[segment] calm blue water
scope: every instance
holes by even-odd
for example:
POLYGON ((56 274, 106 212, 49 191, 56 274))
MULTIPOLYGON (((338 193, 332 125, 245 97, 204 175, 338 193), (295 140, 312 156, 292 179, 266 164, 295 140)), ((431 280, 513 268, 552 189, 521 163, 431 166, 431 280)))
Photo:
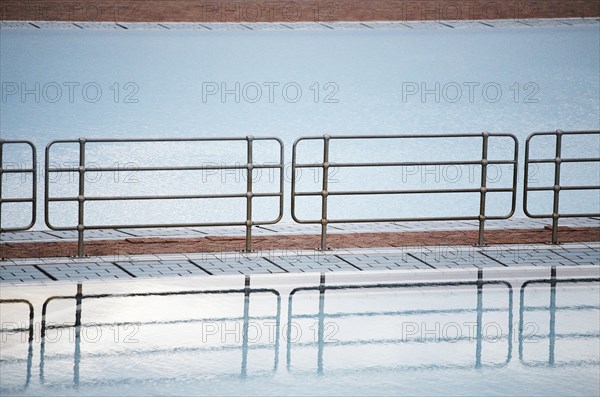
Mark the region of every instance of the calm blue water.
MULTIPOLYGON (((291 160, 291 143, 299 136, 325 134, 395 134, 414 133, 509 132, 519 136, 521 160, 526 136, 535 131, 600 129, 599 27, 591 27, 370 31, 119 31, 1 30, 0 41, 2 94, 0 130, 3 139, 29 138, 39 147, 42 162, 44 145, 55 138, 232 136, 259 135, 280 137, 286 145, 286 164, 291 160)), ((90 176, 86 190, 93 194, 183 194, 245 191, 245 181, 240 173, 166 175, 162 173, 128 173, 129 167, 166 164, 245 163, 245 147, 220 145, 209 147, 163 145, 91 148, 88 160, 124 168, 124 172, 90 176)), ((156 202, 86 204, 87 224, 132 222, 145 223, 244 219, 244 199, 210 203, 203 201, 178 201, 167 205, 156 202)), ((444 196, 392 196, 341 198, 331 204, 330 215, 340 218, 419 215, 426 216, 475 214, 479 202, 477 194, 444 196)), ((377 188, 433 188, 479 186, 479 167, 456 169, 363 171, 355 169, 337 172, 329 187, 341 190, 377 188)), ((443 142, 404 146, 399 144, 332 146, 334 161, 475 159, 481 154, 478 139, 461 145, 443 142)), ((594 191, 568 194, 561 204, 566 211, 597 212, 600 201, 594 191)), ((600 184, 600 169, 595 163, 564 170, 563 176, 574 183, 600 184)), ((566 143, 566 156, 598 156, 600 144, 596 138, 566 143)), ((77 218, 74 204, 53 205, 53 224, 73 225, 77 218)), ((28 223, 26 205, 6 206, 2 226, 28 223)), ((53 181, 54 195, 72 195, 77 189, 76 181, 65 176, 53 181)), ((310 219, 319 215, 318 200, 306 198, 298 202, 301 218, 310 219)), ((276 218, 275 200, 262 199, 254 212, 264 221, 276 218)), ((78 157, 73 147, 52 153, 53 163, 72 166, 78 157)), ((488 201, 493 214, 506 214, 510 209, 507 194, 498 194, 488 201)), ((510 168, 498 167, 488 182, 494 186, 510 186, 510 168)), ((320 173, 305 169, 301 186, 306 190, 320 190, 320 173)), ((255 176, 263 191, 276 191, 277 178, 265 173, 255 176)), ((549 212, 549 195, 532 198, 534 211, 549 212)), ((257 148, 255 161, 276 162, 270 147, 257 148)), ((13 177, 11 187, 15 195, 27 195, 28 184, 13 177)), ((540 184, 551 184, 551 169, 534 169, 540 184)), ((22 152, 4 158, 7 167, 23 164, 22 152)), ((320 147, 306 147, 303 152, 315 160, 320 156, 320 147)), ((498 147, 496 157, 511 156, 508 148, 498 147)), ((548 142, 541 144, 541 151, 553 156, 548 142)), ((44 228, 40 206, 36 228, 44 228)), ((285 220, 289 220, 289 200, 286 196, 285 220)))
MULTIPOLYGON (((83 299, 81 329, 73 328, 75 300, 53 301, 48 306, 48 324, 72 326, 48 330, 43 343, 40 337, 40 310, 44 299, 55 294, 73 296, 76 285, 2 288, 2 298, 22 297, 31 300, 36 310, 34 341, 29 345, 26 332, 7 332, 28 322, 25 305, 2 305, 1 391, 3 395, 323 395, 452 395, 463 396, 523 395, 598 395, 600 380, 600 357, 598 283, 558 284, 553 310, 549 285, 528 285, 520 301, 519 288, 528 278, 524 269, 521 279, 500 279, 508 283, 498 286, 484 285, 479 307, 476 287, 387 288, 339 291, 328 290, 320 300, 318 290, 297 292, 289 302, 288 293, 297 286, 318 286, 318 273, 300 277, 252 277, 251 286, 275 289, 282 294, 281 311, 277 312, 277 299, 273 293, 251 293, 246 311, 243 295, 208 295, 83 299)), ((241 277, 215 277, 199 279, 162 279, 158 282, 84 283, 83 294, 171 291, 242 288, 244 281, 241 277)), ((350 278, 346 275, 326 283, 332 285, 406 282, 419 279, 403 273, 386 272, 350 278)), ((549 269, 539 271, 531 278, 548 278, 549 269)), ((475 281, 456 274, 447 278, 475 281)), ((428 282, 444 282, 428 276, 428 282)))

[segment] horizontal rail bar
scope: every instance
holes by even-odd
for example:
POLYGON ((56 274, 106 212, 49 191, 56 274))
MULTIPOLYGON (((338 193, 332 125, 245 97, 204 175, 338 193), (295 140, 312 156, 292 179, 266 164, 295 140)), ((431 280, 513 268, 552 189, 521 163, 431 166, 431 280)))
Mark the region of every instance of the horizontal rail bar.
MULTIPOLYGON (((248 222, 244 221, 221 222, 219 223, 215 222, 197 223, 186 223, 146 224, 120 224, 98 225, 89 225, 81 227, 84 230, 103 230, 108 229, 112 230, 123 229, 134 229, 157 228, 181 228, 204 227, 223 227, 246 226, 248 222)), ((81 229, 77 226, 60 226, 52 225, 51 230, 58 231, 76 231, 81 229)), ((265 221, 252 221, 253 226, 259 226, 272 225, 277 223, 277 220, 269 220, 265 221)))
MULTIPOLYGON (((598 134, 598 130, 593 130, 571 131, 567 131, 557 130, 563 135, 591 135, 598 134)), ((548 131, 544 132, 537 132, 533 133, 528 137, 539 136, 555 136, 557 135, 557 131, 548 131)))
MULTIPOLYGON (((349 163, 329 162, 327 166, 340 168, 347 167, 397 167, 420 166, 433 166, 456 165, 481 165, 484 163, 480 160, 469 160, 467 161, 442 161, 420 162, 379 162, 357 163, 349 163)), ((320 168, 324 167, 323 163, 300 163, 295 165, 296 168, 320 168)), ((516 160, 489 160, 486 164, 515 164, 516 160)))
MULTIPOLYGON (((248 193, 235 193, 231 194, 199 195, 174 195, 152 196, 86 196, 83 201, 119 201, 152 200, 172 200, 195 199, 235 198, 245 198, 249 197, 248 193)), ((79 201, 79 197, 53 197, 48 199, 49 202, 62 202, 79 201)), ((282 192, 276 192, 272 193, 251 193, 250 197, 278 197, 282 196, 282 192)))
MULTIPOLYGON (((361 195, 384 195, 391 194, 389 195, 404 194, 424 194, 429 193, 433 194, 454 193, 481 193, 482 188, 471 188, 469 189, 441 189, 419 190, 396 190, 374 191, 327 191, 326 195, 331 196, 361 195)), ((296 196, 322 196, 324 192, 296 192, 296 196)), ((511 192, 514 190, 510 188, 485 188, 486 192, 511 192)))
MULTIPOLYGON (((245 222, 209 223, 179 223, 157 224, 142 224, 132 225, 128 224, 98 225, 87 225, 83 226, 83 230, 119 229, 128 229, 151 228, 172 228, 170 227, 179 228, 194 227, 233 226, 242 226, 246 224, 245 222)), ((51 230, 60 231, 70 231, 79 230, 78 226, 55 226, 53 224, 51 230)), ((257 221, 255 224, 259 224, 257 221)))
MULTIPOLYGON (((421 138, 425 139, 446 138, 482 138, 482 133, 463 133, 453 134, 447 133, 449 134, 425 134, 381 135, 332 135, 328 136, 328 139, 335 140, 362 139, 412 139, 421 138)), ((506 137, 515 138, 514 134, 506 133, 490 133, 490 137, 506 137)), ((309 137, 302 137, 297 139, 297 141, 304 140, 322 140, 324 136, 311 136, 309 137)))
MULTIPOLYGON (((346 219, 328 219, 328 223, 362 223, 385 222, 412 222, 425 221, 423 222, 432 221, 460 221, 479 220, 480 218, 477 214, 472 216, 441 217, 408 217, 386 218, 358 218, 354 219, 350 218, 346 219)), ((311 224, 320 223, 320 220, 315 219, 313 220, 306 220, 296 221, 297 223, 304 224, 311 224)), ((506 216, 499 215, 497 216, 486 216, 486 220, 499 220, 506 219, 506 216)))
MULTIPOLYGON (((558 186, 558 190, 596 190, 600 189, 600 186, 590 186, 582 185, 580 186, 558 186)), ((527 187, 527 191, 554 191, 556 187, 550 186, 545 186, 541 187, 527 187)))
MULTIPOLYGON (((190 290, 166 292, 151 292, 129 293, 123 293, 87 294, 82 294, 81 299, 119 298, 134 297, 163 296, 173 296, 188 295, 205 294, 209 295, 220 294, 234 294, 257 293, 271 293, 276 296, 280 296, 279 290, 267 288, 238 288, 240 289, 218 290, 190 290)), ((71 296, 66 298, 74 299, 75 297, 71 296)))
POLYGON ((253 164, 249 165, 245 164, 238 164, 240 165, 206 166, 180 166, 164 167, 154 166, 139 167, 135 166, 129 167, 85 167, 81 168, 76 166, 68 168, 53 167, 48 169, 47 172, 53 172, 76 173, 81 171, 88 172, 101 172, 124 171, 184 171, 207 170, 234 170, 238 169, 243 170, 251 168, 252 169, 280 169, 285 166, 281 164, 253 164))
POLYGON ((1 198, 0 201, 0 203, 12 203, 31 202, 35 202, 35 199, 33 198, 1 198))
MULTIPOLYGON (((106 230, 129 229, 158 229, 175 228, 198 227, 206 227, 221 226, 225 227, 232 226, 246 226, 247 222, 245 220, 238 222, 200 223, 155 223, 132 225, 90 225, 82 227, 85 230, 101 230, 106 229, 106 230)), ((68 231, 79 230, 78 226, 56 226, 52 225, 52 230, 61 231, 68 231)), ((269 221, 252 221, 252 225, 256 226, 267 225, 273 225, 278 222, 274 220, 269 221)))
POLYGON ((1 139, 0 137, 0 146, 4 145, 5 144, 23 144, 30 145, 31 143, 30 141, 26 140, 15 140, 11 139, 9 140, 1 139))
MULTIPOLYGON (((218 222, 196 223, 178 223, 156 224, 124 224, 102 225, 86 225, 81 228, 84 230, 119 229, 129 229, 152 228, 176 228, 199 227, 217 227, 221 226, 225 227, 232 226, 243 226, 247 225, 247 220, 236 222, 218 222)), ((78 226, 56 226, 52 225, 51 230, 60 231, 68 231, 79 230, 78 226)), ((268 221, 253 221, 252 224, 257 226, 264 225, 271 225, 277 223, 279 220, 272 220, 268 221)))
POLYGON ((600 162, 600 158, 561 158, 559 159, 529 159, 528 162, 531 163, 555 163, 558 161, 562 163, 567 163, 588 162, 600 162))
MULTIPOLYGON (((559 218, 583 218, 596 217, 600 216, 600 214, 598 213, 561 213, 559 218)), ((546 213, 544 214, 530 214, 526 215, 530 218, 537 219, 544 219, 553 218, 553 214, 551 213, 546 213)))
MULTIPOLYGON (((204 137, 200 138, 188 137, 182 137, 180 138, 86 138, 83 140, 87 143, 125 143, 129 142, 136 143, 147 142, 147 143, 170 142, 207 142, 230 141, 247 141, 248 137, 204 137)), ((80 139, 59 139, 51 142, 51 144, 58 143, 79 143, 80 139)), ((252 140, 273 140, 281 142, 281 138, 268 136, 264 137, 257 136, 253 136, 252 140)))
POLYGON ((524 290, 527 286, 535 284, 552 284, 553 282, 558 283, 587 283, 600 282, 600 278, 594 277, 570 278, 560 278, 556 278, 534 279, 525 281, 521 286, 521 290, 524 290))
MULTIPOLYGON (((206 322, 224 322, 242 320, 244 316, 239 316, 237 317, 222 317, 200 318, 194 318, 178 320, 150 321, 127 321, 105 322, 98 322, 82 323, 80 327, 96 327, 123 326, 134 325, 138 326, 145 325, 158 325, 181 324, 192 324, 206 322)), ((75 323, 71 324, 58 323, 56 324, 48 324, 45 329, 63 329, 75 327, 75 323)), ((258 320, 265 320, 276 319, 276 316, 264 315, 266 316, 253 316, 253 319, 258 320)), ((10 332, 13 329, 0 329, 0 333, 10 332)), ((23 329, 16 328, 15 331, 23 329)))

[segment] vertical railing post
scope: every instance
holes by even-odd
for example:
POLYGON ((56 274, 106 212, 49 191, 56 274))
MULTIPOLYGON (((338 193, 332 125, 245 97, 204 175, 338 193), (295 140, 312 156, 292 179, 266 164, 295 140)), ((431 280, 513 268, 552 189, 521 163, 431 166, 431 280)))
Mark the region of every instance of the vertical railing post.
POLYGON ((556 130, 556 142, 554 183, 553 189, 554 195, 553 203, 552 224, 552 244, 558 244, 558 231, 559 209, 560 176, 561 159, 562 147, 562 138, 563 130, 556 130))
POLYGON ((37 151, 35 145, 31 144, 32 156, 32 226, 34 226, 36 222, 37 216, 37 170, 38 166, 37 161, 37 151))
POLYGON ((478 246, 484 246, 484 231, 486 215, 486 204, 487 182, 488 151, 489 132, 483 132, 482 135, 483 140, 482 143, 481 177, 480 194, 479 223, 479 227, 478 246))
POLYGON ((323 172, 322 193, 321 191, 322 199, 321 228, 321 241, 320 250, 327 250, 327 229, 328 217, 327 213, 328 195, 328 183, 329 161, 329 150, 330 136, 326 134, 323 137, 324 142, 323 147, 323 172))
POLYGON ((85 192, 85 188, 84 184, 85 180, 85 146, 86 138, 79 138, 79 166, 78 170, 79 176, 78 208, 78 223, 77 227, 78 237, 78 257, 84 257, 84 232, 85 228, 84 223, 84 212, 85 192))
POLYGON ((49 159, 50 155, 50 148, 53 143, 49 143, 45 148, 44 165, 44 169, 43 173, 44 177, 44 211, 43 209, 45 223, 47 226, 50 224, 49 219, 49 202, 50 178, 49 179, 50 170, 49 172, 50 166, 49 167, 50 161, 49 159))
POLYGON ((246 137, 247 143, 247 162, 246 166, 247 170, 247 180, 246 203, 246 239, 245 252, 252 252, 252 229, 253 221, 252 210, 253 188, 253 141, 253 136, 249 135, 246 137))

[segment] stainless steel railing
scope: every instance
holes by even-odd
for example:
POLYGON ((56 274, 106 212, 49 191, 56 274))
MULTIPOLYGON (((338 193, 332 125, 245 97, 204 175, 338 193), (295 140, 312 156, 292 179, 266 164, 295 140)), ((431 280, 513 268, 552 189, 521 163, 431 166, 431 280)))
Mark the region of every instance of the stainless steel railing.
POLYGON ((36 223, 37 183, 37 160, 36 147, 32 142, 25 140, 4 140, 0 139, 0 232, 17 231, 24 231, 30 229, 36 223), (2 227, 2 208, 4 203, 31 203, 31 221, 25 226, 2 227), (3 187, 5 182, 4 174, 32 174, 31 197, 11 198, 5 198, 3 195, 4 191, 3 187), (4 159, 3 157, 4 147, 11 145, 26 145, 30 147, 31 151, 32 164, 31 168, 23 168, 19 167, 11 168, 4 168, 4 159))
POLYGON ((559 208, 560 198, 560 191, 600 190, 600 186, 596 185, 561 185, 565 182, 561 178, 561 163, 577 163, 600 162, 600 157, 584 158, 562 158, 562 150, 563 138, 570 136, 593 135, 598 135, 600 138, 600 131, 583 131, 565 132, 561 130, 553 132, 539 132, 531 134, 526 140, 525 153, 523 208, 525 215, 531 218, 552 218, 552 244, 558 244, 558 226, 559 218, 582 217, 595 217, 600 216, 600 213, 562 213, 559 208), (553 186, 537 186, 533 187, 529 185, 529 164, 554 164, 554 182, 553 186), (528 194, 533 191, 553 191, 553 200, 552 213, 540 214, 532 214, 528 208, 528 194), (530 156, 531 142, 537 136, 555 136, 555 158, 536 158, 532 159, 530 156))
POLYGON ((364 135, 332 136, 328 135, 308 137, 301 137, 294 142, 292 152, 292 165, 291 204, 292 217, 297 223, 306 224, 321 224, 321 240, 320 249, 327 250, 327 225, 338 223, 394 222, 462 220, 477 220, 479 224, 478 245, 484 245, 484 225, 486 220, 509 219, 515 213, 518 169, 518 140, 513 134, 503 133, 489 133, 485 132, 480 134, 467 133, 463 134, 421 135, 364 135), (329 187, 329 170, 333 168, 358 167, 397 167, 420 166, 464 166, 467 165, 478 165, 482 167, 480 183, 479 188, 445 189, 408 189, 386 190, 339 191, 331 191, 329 187), (460 216, 434 217, 423 216, 419 217, 398 217, 347 219, 332 219, 328 214, 328 196, 375 195, 427 194, 443 194, 446 193, 479 193, 480 197, 479 211, 478 215, 460 216), (330 146, 332 141, 341 140, 361 140, 396 139, 400 140, 421 139, 444 139, 455 140, 461 138, 473 138, 478 137, 482 138, 481 153, 481 160, 449 161, 395 162, 334 163, 330 161, 330 146), (296 188, 296 170, 303 168, 323 168, 322 190, 315 192, 306 191, 298 192, 296 188), (488 165, 495 165, 506 164, 513 166, 512 186, 505 188, 487 188, 487 175, 488 165), (319 163, 296 163, 298 143, 308 140, 323 140, 323 160, 319 163), (302 196, 321 196, 321 219, 305 220, 298 217, 296 213, 296 198, 302 196), (489 216, 486 212, 486 201, 487 193, 510 192, 512 196, 510 213, 500 216, 489 216), (488 159, 489 137, 506 137, 513 140, 513 155, 512 159, 492 160, 488 159))
MULTIPOLYGON (((246 251, 252 250, 252 226, 274 224, 280 221, 283 215, 284 175, 284 145, 278 137, 247 137, 226 138, 120 139, 73 139, 52 141, 46 148, 44 213, 46 225, 53 230, 78 232, 78 256, 84 255, 84 234, 85 230, 102 229, 175 227, 244 226, 246 230, 246 251), (253 178, 247 178, 246 192, 232 194, 121 196, 94 196, 86 194, 85 177, 86 172, 120 172, 120 168, 86 166, 86 146, 92 143, 185 142, 205 142, 210 141, 246 141, 246 164, 227 165, 191 166, 137 167, 138 171, 244 170, 250 175, 253 169, 279 169, 279 191, 262 193, 253 192, 253 178), (87 225, 84 220, 86 202, 102 201, 202 199, 219 199, 224 198, 246 198, 246 216, 243 221, 226 222, 102 225, 87 225), (49 192, 50 173, 73 172, 78 174, 78 196, 52 197, 49 192), (59 143, 76 143, 79 147, 79 167, 51 167, 50 148, 59 143), (77 226, 54 226, 50 221, 50 202, 77 202, 77 226), (254 153, 253 142, 259 140, 271 140, 279 144, 279 162, 274 164, 256 164, 253 159, 254 153), (254 197, 278 197, 279 213, 276 219, 266 220, 255 220, 253 214, 253 201, 254 197)), ((515 211, 518 168, 518 142, 513 134, 482 133, 477 134, 409 135, 371 135, 302 137, 294 142, 292 153, 291 214, 294 221, 303 224, 321 224, 321 249, 327 249, 327 228, 328 224, 343 223, 414 221, 474 220, 479 221, 478 245, 484 245, 485 220, 510 218, 515 211), (477 187, 458 189, 411 189, 335 191, 330 190, 329 177, 333 168, 356 167, 373 168, 431 166, 468 166, 481 166, 481 181, 477 187), (468 193, 479 194, 479 212, 473 215, 436 217, 424 216, 347 219, 333 219, 328 213, 332 203, 328 201, 329 196, 427 194, 441 194, 446 193, 468 193), (446 139, 456 143, 460 138, 470 138, 481 137, 481 158, 476 160, 454 161, 426 161, 361 162, 336 163, 330 161, 330 147, 334 140, 366 140, 375 141, 383 139, 405 140, 418 139, 446 139), (323 169, 322 191, 297 191, 296 172, 303 168, 323 169), (322 162, 303 164, 297 163, 298 143, 307 140, 323 140, 323 153, 322 162), (513 165, 512 187, 487 187, 488 165, 513 165), (486 205, 487 194, 497 192, 512 193, 510 213, 499 216, 488 215, 486 205), (301 219, 297 214, 297 199, 304 196, 321 197, 321 219, 301 219), (499 160, 488 159, 489 140, 493 137, 505 137, 513 140, 512 157, 499 160)), ((523 207, 525 215, 532 218, 552 218, 552 243, 558 243, 558 222, 560 218, 600 216, 600 213, 564 213, 559 210, 560 192, 578 190, 600 190, 600 186, 592 185, 577 186, 561 184, 561 163, 583 163, 600 162, 600 157, 582 158, 562 158, 562 143, 564 138, 573 135, 600 135, 600 131, 587 131, 565 132, 559 130, 555 132, 539 132, 531 135, 526 139, 523 207), (529 164, 554 164, 554 186, 529 186, 529 164), (529 193, 536 191, 553 191, 553 212, 545 214, 532 214, 528 207, 529 193), (531 158, 530 152, 533 138, 540 135, 555 136, 556 142, 554 158, 531 158)), ((0 232, 29 230, 35 224, 37 195, 36 147, 30 142, 25 140, 0 140, 0 218, 7 213, 4 203, 31 203, 31 222, 26 226, 0 228, 0 232), (4 174, 11 173, 32 173, 32 197, 4 198, 8 181, 4 174), (15 167, 8 169, 2 161, 4 146, 23 144, 31 148, 32 168, 15 167)))
POLYGON ((63 231, 76 230, 78 234, 78 256, 84 256, 84 232, 88 230, 134 228, 185 227, 236 226, 246 226, 246 251, 252 251, 252 226, 275 224, 283 217, 284 161, 283 142, 277 137, 258 137, 248 136, 246 137, 212 138, 179 138, 163 139, 159 138, 131 139, 100 139, 56 140, 49 143, 46 148, 45 167, 45 222, 49 229, 63 231), (174 171, 221 170, 245 170, 247 174, 246 193, 201 194, 189 195, 147 195, 125 196, 92 196, 86 195, 85 184, 85 172, 103 172, 120 171, 116 167, 92 167, 86 166, 86 145, 94 143, 130 143, 153 142, 228 142, 230 141, 245 141, 247 149, 246 164, 228 165, 191 166, 136 167, 136 171, 174 171), (202 199, 221 199, 224 198, 246 198, 246 219, 242 221, 222 222, 187 223, 152 224, 130 224, 86 225, 84 219, 86 202, 101 201, 202 199), (79 165, 76 171, 78 175, 78 195, 74 197, 51 197, 49 193, 49 174, 60 172, 74 172, 73 167, 51 167, 50 150, 54 145, 61 143, 79 143, 79 165), (49 215, 49 206, 50 202, 78 202, 78 217, 77 226, 68 227, 64 226, 56 226, 51 223, 49 215), (280 169, 279 190, 275 192, 253 192, 253 182, 252 173, 253 169, 280 169), (254 197, 279 197, 279 213, 276 219, 268 220, 256 220, 253 216, 253 201, 254 197), (279 162, 275 164, 255 164, 253 157, 254 153, 253 143, 258 140, 278 142, 279 148, 279 162))

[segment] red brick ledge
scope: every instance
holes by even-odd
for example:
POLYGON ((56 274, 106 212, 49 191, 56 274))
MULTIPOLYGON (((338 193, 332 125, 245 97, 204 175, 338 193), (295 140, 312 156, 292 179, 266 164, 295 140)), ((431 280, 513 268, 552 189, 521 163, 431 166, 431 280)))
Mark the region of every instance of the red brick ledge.
POLYGON ((0 4, 1 20, 39 21, 134 22, 317 22, 340 21, 399 21, 509 19, 600 17, 600 0, 368 0, 175 0, 5 0, 0 4))
MULTIPOLYGON (((133 238, 122 240, 96 240, 85 243, 86 254, 92 256, 103 256, 110 255, 121 256, 141 254, 156 254, 214 252, 230 252, 241 251, 245 246, 245 239, 241 237, 222 237, 217 236, 197 238, 133 238)), ((358 248, 449 245, 471 245, 477 241, 478 234, 477 230, 463 231, 402 232, 384 233, 331 234, 327 237, 331 248, 358 248)), ((63 257, 74 256, 77 251, 77 242, 53 242, 11 243, 0 244, 0 256, 5 259, 24 258, 63 257)), ((277 250, 306 250, 318 248, 321 236, 315 235, 275 235, 253 237, 253 249, 258 251, 277 250)), ((552 232, 546 228, 538 229, 490 230, 485 233, 486 244, 536 244, 550 242, 552 232)), ((560 227, 558 239, 562 242, 593 242, 600 241, 600 228, 582 228, 560 227)))

